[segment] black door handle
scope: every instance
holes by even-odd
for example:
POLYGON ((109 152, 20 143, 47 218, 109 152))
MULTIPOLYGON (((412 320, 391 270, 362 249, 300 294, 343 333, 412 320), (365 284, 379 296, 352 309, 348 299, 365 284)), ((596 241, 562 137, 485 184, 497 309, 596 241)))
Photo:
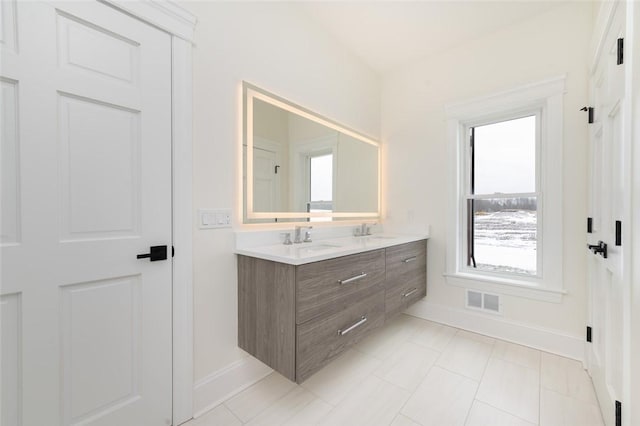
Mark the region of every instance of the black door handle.
POLYGON ((167 246, 165 245, 163 246, 150 246, 150 253, 140 254, 137 255, 137 259, 149 258, 149 261, 154 262, 152 261, 167 260, 167 246))
POLYGON ((607 248, 607 244, 602 241, 599 241, 597 245, 588 245, 588 248, 593 251, 594 255, 599 253, 605 258, 607 258, 608 252, 607 248))

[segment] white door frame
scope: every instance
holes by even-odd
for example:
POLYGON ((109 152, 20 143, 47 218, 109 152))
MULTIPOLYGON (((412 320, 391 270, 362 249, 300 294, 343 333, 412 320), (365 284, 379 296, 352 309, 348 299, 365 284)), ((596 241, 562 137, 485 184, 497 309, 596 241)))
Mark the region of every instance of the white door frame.
POLYGON ((172 37, 172 186, 173 242, 176 252, 173 262, 173 299, 172 303, 173 351, 173 425, 178 425, 187 421, 193 417, 193 267, 192 242, 192 64, 192 49, 196 21, 196 17, 172 1, 168 0, 135 1, 119 0, 99 0, 169 33, 172 37))
MULTIPOLYGON (((633 123, 631 131, 632 157, 631 161, 632 177, 631 191, 632 197, 631 211, 636 215, 631 217, 630 224, 632 233, 630 238, 632 256, 630 265, 632 289, 631 310, 631 342, 630 353, 637 355, 630 358, 630 372, 628 380, 630 385, 629 394, 636 404, 629 404, 629 408, 623 411, 623 420, 628 425, 640 423, 640 375, 640 361, 637 356, 640 352, 640 220, 637 215, 640 211, 640 124, 637 120, 633 123)), ((628 59, 629 73, 628 81, 631 110, 631 115, 637 117, 640 111, 640 60, 640 2, 628 2, 627 7, 627 39, 625 43, 629 51, 628 59)))

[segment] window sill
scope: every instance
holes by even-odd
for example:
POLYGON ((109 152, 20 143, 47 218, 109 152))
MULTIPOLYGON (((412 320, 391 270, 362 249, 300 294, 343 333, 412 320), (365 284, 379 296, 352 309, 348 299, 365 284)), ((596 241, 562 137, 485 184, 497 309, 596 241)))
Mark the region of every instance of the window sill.
POLYGON ((543 287, 530 282, 505 278, 491 277, 480 275, 464 273, 445 273, 444 276, 448 284, 461 287, 477 290, 515 296, 553 303, 561 303, 563 295, 567 294, 566 290, 543 287))

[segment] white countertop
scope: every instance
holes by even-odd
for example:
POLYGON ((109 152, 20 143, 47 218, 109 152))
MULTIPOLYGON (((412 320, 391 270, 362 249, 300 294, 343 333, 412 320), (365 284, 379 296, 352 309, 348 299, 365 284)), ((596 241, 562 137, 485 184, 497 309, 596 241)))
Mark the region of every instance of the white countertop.
POLYGON ((398 245, 430 238, 427 234, 408 235, 400 234, 375 234, 370 236, 358 237, 344 237, 318 240, 310 243, 304 243, 289 245, 280 244, 241 248, 236 249, 234 253, 293 265, 300 265, 329 259, 398 245))

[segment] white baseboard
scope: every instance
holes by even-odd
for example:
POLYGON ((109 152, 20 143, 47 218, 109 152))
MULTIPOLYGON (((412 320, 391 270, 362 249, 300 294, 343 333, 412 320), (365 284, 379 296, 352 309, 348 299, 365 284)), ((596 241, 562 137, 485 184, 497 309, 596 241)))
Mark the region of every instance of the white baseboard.
POLYGON ((194 385, 194 419, 220 404, 224 401, 262 379, 273 371, 272 369, 251 356, 247 356, 221 369, 198 381, 194 385))
POLYGON ((584 364, 585 352, 585 344, 582 338, 561 333, 557 331, 529 325, 486 314, 481 314, 467 310, 453 308, 421 301, 415 304, 405 311, 406 314, 492 337, 555 354, 580 361, 584 364))

